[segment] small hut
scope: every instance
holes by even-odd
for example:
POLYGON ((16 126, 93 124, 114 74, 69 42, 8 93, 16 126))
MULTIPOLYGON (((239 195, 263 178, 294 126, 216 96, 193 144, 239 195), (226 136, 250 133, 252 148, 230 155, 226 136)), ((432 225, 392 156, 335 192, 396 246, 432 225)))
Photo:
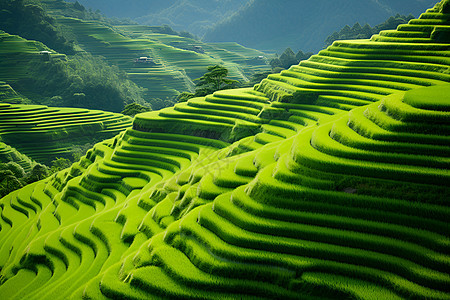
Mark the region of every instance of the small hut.
POLYGON ((150 58, 143 56, 144 57, 140 57, 135 60, 136 63, 146 64, 150 64, 153 63, 153 60, 150 58))
POLYGON ((46 51, 41 51, 38 53, 42 56, 43 60, 48 61, 50 60, 50 58, 51 52, 49 51, 44 50, 46 51))

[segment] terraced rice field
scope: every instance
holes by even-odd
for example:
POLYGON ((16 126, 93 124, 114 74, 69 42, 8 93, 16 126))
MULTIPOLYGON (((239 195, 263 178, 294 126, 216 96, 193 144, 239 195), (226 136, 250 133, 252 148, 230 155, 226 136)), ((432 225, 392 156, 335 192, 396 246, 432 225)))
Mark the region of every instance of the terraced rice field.
POLYGON ((0 136, 5 143, 14 147, 22 153, 39 162, 48 164, 56 157, 66 157, 70 156, 72 145, 88 143, 95 139, 99 140, 112 137, 131 126, 132 122, 131 118, 122 114, 93 110, 73 108, 55 108, 39 105, 17 105, 5 103, 0 103, 0 136))
POLYGON ((146 99, 159 98, 163 99, 173 97, 184 91, 193 91, 195 85, 193 80, 202 76, 207 70, 208 66, 219 64, 226 66, 229 70, 229 77, 244 82, 248 80, 248 76, 259 70, 269 70, 267 62, 263 60, 256 66, 249 66, 247 71, 246 65, 241 66, 242 62, 249 58, 253 58, 255 54, 264 55, 260 52, 236 45, 235 49, 241 53, 236 53, 190 39, 171 35, 153 33, 150 26, 142 26, 128 25, 113 27, 108 27, 94 21, 83 21, 78 19, 61 17, 56 17, 59 23, 67 26, 72 32, 83 49, 95 55, 100 55, 106 58, 108 62, 119 67, 128 73, 130 79, 146 89, 146 99), (134 62, 138 57, 148 57, 152 59, 152 63, 148 64, 134 62), (194 44, 206 48, 200 53, 194 49, 194 44))
MULTIPOLYGON (((219 61, 230 70, 230 74, 234 79, 243 80, 242 71, 247 77, 258 71, 269 71, 271 67, 268 64, 268 60, 273 56, 257 50, 245 47, 239 44, 233 42, 211 43, 205 43, 189 38, 166 34, 154 33, 151 26, 139 25, 124 25, 115 27, 119 32, 136 39, 148 39, 183 50, 193 51, 200 54, 208 56, 219 61)), ((183 60, 179 61, 169 58, 173 62, 181 67, 183 66, 183 60)))
POLYGON ((15 35, 11 35, 0 30, 0 101, 4 101, 4 97, 8 97, 11 103, 17 102, 17 94, 13 91, 11 91, 9 84, 13 84, 21 79, 25 79, 30 77, 30 69, 34 67, 36 63, 46 58, 46 55, 42 54, 42 51, 48 51, 48 56, 56 60, 61 59, 65 59, 65 55, 60 54, 53 51, 40 42, 27 40, 15 35))
POLYGON ((137 115, 131 128, 113 138, 98 144, 70 169, 10 194, 0 201, 0 294, 9 299, 160 299, 268 299, 450 299, 449 219, 450 129, 449 38, 435 32, 450 29, 449 13, 443 9, 450 1, 444 0, 408 25, 400 26, 396 32, 383 33, 368 40, 335 42, 330 48, 280 74, 270 76, 253 89, 222 91, 159 111, 137 115), (421 40, 407 38, 404 28, 411 29, 421 40))

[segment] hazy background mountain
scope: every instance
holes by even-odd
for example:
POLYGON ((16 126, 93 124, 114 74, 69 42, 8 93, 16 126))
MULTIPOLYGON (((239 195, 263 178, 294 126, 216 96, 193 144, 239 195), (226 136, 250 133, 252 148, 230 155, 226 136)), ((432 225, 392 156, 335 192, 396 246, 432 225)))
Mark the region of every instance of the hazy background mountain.
MULTIPOLYGON (((201 37, 217 23, 233 14, 251 0, 146 0, 78 0, 78 2, 88 8, 95 10, 99 9, 104 14, 109 17, 128 18, 143 24, 150 25, 162 25, 166 24, 179 31, 187 31, 201 37)), ((74 0, 69 1, 76 2, 74 0)))
POLYGON ((151 25, 158 24, 168 24, 176 30, 185 30, 201 37, 217 23, 232 15, 250 1, 248 0, 178 0, 169 7, 162 10, 137 19, 139 23, 151 25))
POLYGON ((98 9, 108 17, 129 18, 142 24, 151 25, 159 25, 166 24, 178 31, 188 31, 210 42, 236 42, 252 48, 281 52, 288 47, 297 50, 316 52, 324 47, 326 38, 335 31, 346 25, 352 25, 358 22, 363 26, 367 23, 374 26, 397 14, 418 16, 422 12, 435 5, 436 0, 314 0, 202 0, 78 0, 78 2, 94 10, 98 9))
MULTIPOLYGON (((157 0, 106 0, 78 0, 78 2, 86 7, 95 10, 100 10, 104 14, 109 17, 128 18, 135 18, 145 16, 145 15, 160 12, 160 11, 169 7, 179 0, 163 0, 165 1, 157 0)), ((68 0, 68 2, 76 2, 76 0, 68 0)))
POLYGON ((310 1, 306 0, 285 0, 281 1, 265 0, 252 0, 245 8, 219 23, 205 35, 204 40, 209 41, 235 41, 244 45, 262 50, 271 50, 280 51, 287 47, 316 52, 324 47, 324 39, 338 28, 358 22, 362 25, 366 23, 373 25, 380 23, 396 13, 418 15, 427 8, 434 6, 436 0, 339 0, 335 1, 323 0, 310 1))

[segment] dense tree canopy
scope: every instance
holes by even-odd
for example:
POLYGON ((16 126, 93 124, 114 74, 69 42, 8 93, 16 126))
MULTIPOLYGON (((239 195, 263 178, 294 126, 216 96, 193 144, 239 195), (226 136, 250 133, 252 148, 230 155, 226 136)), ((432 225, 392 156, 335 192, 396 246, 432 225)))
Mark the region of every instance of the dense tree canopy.
POLYGON ((121 113, 126 115, 133 116, 137 114, 153 110, 150 107, 141 105, 135 102, 132 103, 127 105, 126 105, 121 113))
POLYGON ((228 69, 222 66, 217 65, 207 67, 208 72, 207 72, 200 78, 196 79, 197 83, 197 89, 195 95, 198 96, 202 96, 213 93, 218 90, 224 89, 235 88, 239 82, 238 81, 227 78, 228 74, 228 69))
POLYGON ((284 69, 288 69, 290 66, 298 64, 300 61, 308 59, 313 53, 312 52, 304 53, 300 50, 299 50, 296 55, 291 48, 287 48, 280 56, 273 59, 272 59, 270 63, 273 69, 278 68, 284 69))

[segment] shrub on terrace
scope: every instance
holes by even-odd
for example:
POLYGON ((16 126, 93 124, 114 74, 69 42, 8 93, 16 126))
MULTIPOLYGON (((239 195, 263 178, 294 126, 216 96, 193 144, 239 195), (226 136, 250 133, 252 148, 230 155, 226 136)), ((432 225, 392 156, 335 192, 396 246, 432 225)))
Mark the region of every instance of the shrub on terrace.
POLYGON ((22 167, 14 161, 11 161, 6 163, 0 163, 0 197, 4 196, 15 190, 19 189, 28 184, 46 178, 48 175, 47 169, 44 165, 36 164, 30 172, 26 173, 22 167))
POLYGON ((50 171, 52 173, 56 173, 67 168, 71 166, 72 162, 70 160, 63 158, 56 158, 56 159, 52 161, 52 165, 50 171))
POLYGON ((196 96, 192 93, 186 92, 182 92, 182 93, 178 95, 176 99, 178 103, 183 102, 185 102, 194 97, 196 96))
POLYGON ((135 102, 132 103, 127 105, 126 105, 121 113, 125 115, 133 116, 137 114, 153 110, 149 107, 145 106, 143 106, 135 102))
POLYGON ((222 66, 217 65, 207 67, 208 72, 207 72, 201 77, 197 79, 198 83, 196 84, 197 88, 195 94, 196 97, 205 96, 219 90, 225 89, 229 89, 237 87, 239 81, 226 78, 228 75, 228 69, 222 66))
POLYGON ((44 165, 40 164, 36 164, 30 172, 26 178, 26 182, 29 183, 30 183, 44 179, 49 175, 48 168, 44 165))

